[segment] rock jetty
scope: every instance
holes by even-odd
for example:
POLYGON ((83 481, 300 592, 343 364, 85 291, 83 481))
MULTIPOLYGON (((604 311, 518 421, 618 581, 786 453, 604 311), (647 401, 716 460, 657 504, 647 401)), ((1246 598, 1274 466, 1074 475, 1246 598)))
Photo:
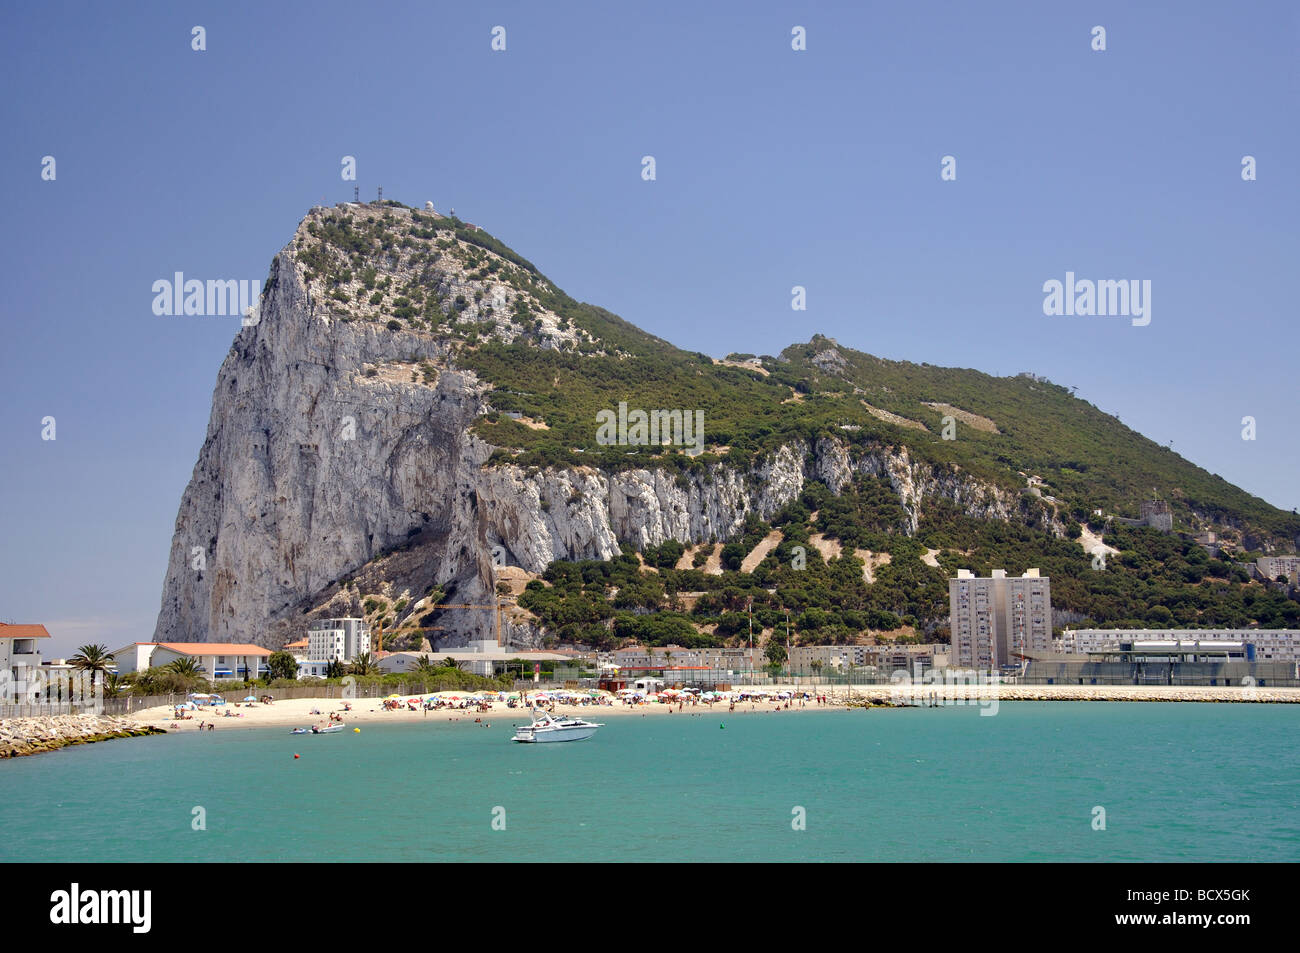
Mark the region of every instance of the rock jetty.
POLYGON ((110 739, 164 733, 163 729, 139 724, 122 717, 83 714, 7 719, 0 719, 0 758, 9 758, 55 750, 69 745, 95 742, 110 739))

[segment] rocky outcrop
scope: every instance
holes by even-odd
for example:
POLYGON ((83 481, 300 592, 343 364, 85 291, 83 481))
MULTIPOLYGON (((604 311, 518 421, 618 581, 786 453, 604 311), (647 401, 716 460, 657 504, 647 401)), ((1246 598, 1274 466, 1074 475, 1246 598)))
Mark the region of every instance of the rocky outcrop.
MULTIPOLYGON (((471 425, 490 410, 487 386, 455 363, 457 341, 442 327, 417 328, 362 319, 343 300, 360 301, 365 291, 358 278, 327 295, 304 263, 304 242, 313 228, 312 216, 275 259, 257 311, 258 321, 240 330, 218 374, 207 434, 178 512, 154 639, 162 641, 249 641, 273 647, 300 636, 307 620, 320 615, 359 614, 364 587, 344 585, 354 578, 417 602, 437 585, 457 603, 482 604, 495 598, 493 559, 539 573, 554 559, 610 559, 624 543, 640 549, 674 539, 687 543, 730 539, 752 513, 766 520, 816 479, 838 494, 859 474, 888 478, 916 530, 927 500, 947 499, 977 517, 1026 520, 1060 532, 1051 510, 952 468, 918 463, 904 447, 858 446, 830 438, 782 445, 745 471, 722 463, 687 475, 658 467, 607 472, 592 468, 531 469, 486 463, 494 449, 470 432, 471 425)), ((447 615, 439 647, 455 646, 482 629, 482 617, 447 615)), ((537 639, 526 624, 508 633, 523 644, 537 639)), ((456 283, 447 293, 465 291, 473 298, 474 287, 456 283)))
POLYGON ((69 745, 95 742, 110 739, 165 733, 161 729, 134 723, 125 718, 94 715, 56 715, 50 716, 0 720, 0 758, 9 758, 55 750, 69 745))

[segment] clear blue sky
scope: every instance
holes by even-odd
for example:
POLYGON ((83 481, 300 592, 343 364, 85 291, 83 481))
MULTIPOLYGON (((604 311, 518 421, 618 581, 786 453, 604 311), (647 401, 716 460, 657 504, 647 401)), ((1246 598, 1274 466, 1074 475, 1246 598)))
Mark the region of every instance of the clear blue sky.
POLYGON ((774 353, 819 331, 882 357, 1045 375, 1199 464, 1286 509, 1300 506, 1297 300, 1300 5, 1288 2, 1183 3, 431 3, 11 4, 0 45, 5 75, 0 162, 5 192, 0 498, 0 620, 47 623, 57 656, 90 639, 115 646, 151 635, 178 504, 205 435, 213 384, 239 319, 154 317, 150 283, 172 275, 261 279, 309 206, 351 200, 340 158, 355 155, 363 197, 434 203, 499 235, 575 297, 601 305, 691 351, 774 353), (1043 316, 1043 282, 1069 270, 1081 277, 1151 279, 1153 320, 1043 316), (808 288, 808 312, 790 311, 791 286, 808 288), (957 181, 940 182, 941 156, 957 157, 957 181), (1241 157, 1256 156, 1259 181, 1241 181, 1241 157), (792 26, 807 27, 808 50, 790 50, 792 26), (640 158, 656 156, 658 181, 642 181, 640 158), (1092 26, 1107 28, 1107 51, 1090 50, 1092 26), (506 27, 507 51, 489 49, 493 26, 506 27), (1257 417, 1258 440, 1240 439, 1244 415, 1257 417), (192 26, 207 28, 207 51, 191 50, 192 26), (41 440, 41 419, 56 417, 57 440, 41 440), (56 157, 57 179, 41 181, 44 155, 56 157))

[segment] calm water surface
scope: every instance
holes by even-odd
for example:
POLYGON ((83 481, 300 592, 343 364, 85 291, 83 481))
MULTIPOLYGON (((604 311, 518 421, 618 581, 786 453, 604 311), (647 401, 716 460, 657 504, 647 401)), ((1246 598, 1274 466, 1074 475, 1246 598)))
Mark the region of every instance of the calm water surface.
POLYGON ((508 742, 515 717, 493 716, 491 729, 467 722, 367 727, 330 736, 291 736, 286 729, 232 729, 119 740, 0 763, 0 860, 76 861, 316 860, 941 861, 1300 861, 1300 705, 1004 703, 994 718, 967 708, 731 715, 611 716, 592 741, 571 744, 521 745, 508 742), (1106 830, 1092 830, 1095 806, 1105 808, 1106 830), (206 811, 206 830, 191 829, 196 806, 206 811), (792 830, 796 807, 806 813, 806 830, 792 830), (492 828, 496 808, 504 809, 505 831, 492 828))

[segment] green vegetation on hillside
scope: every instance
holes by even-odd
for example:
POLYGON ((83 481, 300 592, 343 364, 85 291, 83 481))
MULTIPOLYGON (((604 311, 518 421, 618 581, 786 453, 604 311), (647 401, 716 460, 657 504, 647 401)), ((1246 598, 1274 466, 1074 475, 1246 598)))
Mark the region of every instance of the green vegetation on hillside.
POLYGON ((643 570, 630 548, 611 561, 556 562, 524 591, 519 604, 535 613, 554 638, 608 648, 627 643, 688 646, 744 644, 749 632, 748 602, 752 600, 755 632, 771 628, 783 635, 788 611, 792 640, 804 644, 845 643, 869 633, 891 639, 902 627, 914 627, 927 637, 947 640, 948 580, 962 567, 985 577, 998 567, 1015 575, 1034 567, 1051 578, 1053 610, 1076 615, 1075 627, 1294 627, 1300 624, 1300 603, 1281 587, 1252 582, 1232 558, 1211 558, 1198 544, 1145 528, 1110 530, 1106 541, 1121 551, 1098 570, 1079 544, 1020 524, 970 518, 952 505, 934 504, 913 539, 895 531, 903 511, 878 481, 862 480, 837 499, 816 483, 768 524, 751 519, 725 562, 737 566, 774 525, 784 538, 750 574, 726 568, 721 575, 673 568, 684 550, 674 542, 645 552, 644 559, 659 571, 643 570), (876 566, 871 584, 864 581, 863 563, 853 549, 890 554, 889 564, 876 566), (826 561, 808 539, 814 530, 844 545, 838 557, 826 561), (927 550, 937 550, 938 568, 922 561, 927 550), (681 594, 696 593, 693 610, 686 612, 681 594))
MULTIPOLYGON (((819 336, 773 356, 729 355, 756 366, 730 366, 673 346, 596 306, 577 301, 555 287, 532 263, 480 228, 390 204, 380 211, 327 210, 308 222, 295 254, 347 320, 371 320, 395 333, 425 330, 453 343, 452 365, 469 369, 489 385, 490 412, 475 422, 475 433, 497 449, 486 465, 668 468, 684 488, 722 462, 743 472, 779 446, 833 439, 848 447, 851 459, 907 453, 914 476, 969 489, 975 480, 996 491, 1007 520, 977 519, 932 494, 921 498, 919 525, 901 503, 899 481, 856 474, 839 497, 817 482, 766 524, 753 519, 721 544, 722 576, 701 572, 708 554, 696 552, 691 570, 675 569, 686 541, 672 541, 642 554, 658 572, 643 572, 630 551, 609 562, 556 563, 521 598, 555 637, 606 645, 634 640, 656 645, 722 643, 748 636, 747 603, 752 599, 755 627, 784 629, 787 612, 795 639, 835 642, 858 638, 863 631, 945 635, 948 579, 957 569, 1038 568, 1052 579, 1054 606, 1081 624, 1151 626, 1295 625, 1300 615, 1283 588, 1250 582, 1230 558, 1213 559, 1183 536, 1119 527, 1109 516, 1134 518, 1153 491, 1169 502, 1179 532, 1214 529, 1234 547, 1292 548, 1300 533, 1300 516, 1274 508, 1123 425, 1065 388, 1029 374, 1011 377, 876 358, 819 336), (620 406, 643 411, 703 411, 705 453, 691 456, 681 446, 601 445, 596 415, 620 406), (1085 523, 1122 551, 1097 571, 1077 540, 1085 523), (738 571, 743 559, 773 527, 784 539, 751 574, 738 571), (810 538, 818 533, 842 547, 839 557, 825 560, 810 538), (890 556, 872 567, 870 584, 855 549, 890 556), (542 345, 543 316, 564 333, 542 345), (1064 540, 1045 530, 1064 525, 1064 540)), ((425 365, 424 385, 438 372, 425 365)), ((962 497, 969 511, 981 502, 962 497)))
POLYGON ((864 448, 906 448, 915 460, 941 468, 954 468, 1004 489, 1023 491, 1027 476, 1039 476, 1068 519, 1083 522, 1095 509, 1132 518, 1153 489, 1170 502, 1179 530, 1233 524, 1291 545, 1300 532, 1300 516, 1277 510, 1128 428, 1061 386, 1027 374, 1003 379, 972 370, 883 360, 817 336, 752 369, 716 364, 705 355, 683 351, 598 307, 576 301, 545 279, 534 264, 485 231, 455 219, 409 210, 390 202, 379 215, 355 216, 349 207, 324 212, 306 228, 317 241, 296 251, 309 273, 337 289, 346 284, 389 293, 381 319, 466 339, 455 360, 494 386, 490 399, 497 411, 520 413, 545 424, 545 429, 525 427, 498 413, 477 423, 480 435, 504 449, 495 462, 509 458, 523 465, 646 466, 652 458, 683 471, 700 468, 717 457, 687 458, 679 448, 599 445, 596 414, 625 402, 630 409, 704 411, 706 443, 740 467, 791 439, 829 437, 864 448), (465 326, 453 320, 469 302, 450 292, 440 274, 453 261, 469 269, 475 281, 507 283, 513 293, 512 320, 524 336, 507 345, 489 334, 490 325, 465 326), (550 312, 588 337, 575 347, 541 349, 530 335, 534 308, 550 312), (929 404, 957 407, 954 440, 942 439, 947 409, 929 404), (398 265, 417 276, 398 287, 383 272, 398 265))

